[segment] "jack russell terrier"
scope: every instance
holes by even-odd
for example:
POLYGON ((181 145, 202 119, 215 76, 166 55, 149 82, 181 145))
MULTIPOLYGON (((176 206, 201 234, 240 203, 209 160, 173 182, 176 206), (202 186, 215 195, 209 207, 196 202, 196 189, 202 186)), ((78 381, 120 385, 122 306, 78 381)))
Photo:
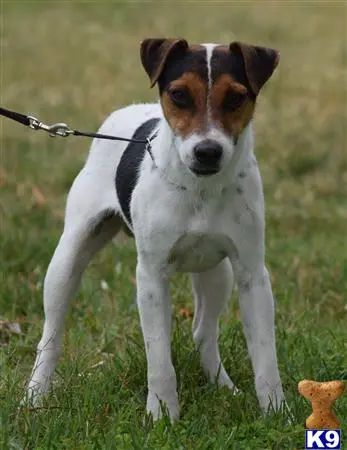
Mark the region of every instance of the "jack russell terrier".
POLYGON ((253 150, 252 119, 258 94, 279 63, 279 53, 272 49, 235 42, 228 45, 205 44, 189 45, 185 39, 145 39, 141 45, 141 60, 152 86, 159 84, 160 103, 131 105, 112 113, 100 128, 100 132, 140 140, 151 139, 151 148, 142 143, 94 140, 87 162, 73 183, 67 202, 64 230, 47 272, 44 285, 45 324, 28 388, 28 397, 35 403, 47 392, 59 357, 64 317, 71 299, 77 290, 82 274, 92 257, 122 229, 134 236, 138 255, 136 272, 137 300, 148 365, 148 385, 147 412, 157 419, 162 415, 161 403, 165 405, 172 421, 180 415, 175 370, 172 363, 170 345, 171 311, 169 293, 169 281, 173 271, 190 272, 195 309, 192 328, 194 341, 200 353, 202 367, 208 378, 237 392, 222 363, 218 347, 219 317, 231 295, 234 276, 237 286, 244 331, 255 377, 255 387, 261 408, 265 412, 271 407, 278 409, 284 401, 276 354, 274 318, 274 301, 268 272, 264 260, 264 203, 261 177, 253 150))

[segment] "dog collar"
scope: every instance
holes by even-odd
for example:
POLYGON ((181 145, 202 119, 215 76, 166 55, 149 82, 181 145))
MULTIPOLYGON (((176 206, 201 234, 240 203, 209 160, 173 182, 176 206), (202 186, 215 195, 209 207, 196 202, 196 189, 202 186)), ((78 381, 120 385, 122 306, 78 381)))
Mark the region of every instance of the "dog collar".
POLYGON ((153 166, 159 173, 165 181, 166 181, 177 189, 186 191, 188 189, 184 186, 172 181, 168 175, 166 170, 159 167, 156 162, 152 151, 152 143, 153 141, 158 135, 159 130, 157 128, 152 135, 147 139, 146 150, 150 156, 151 160, 152 160, 153 166))

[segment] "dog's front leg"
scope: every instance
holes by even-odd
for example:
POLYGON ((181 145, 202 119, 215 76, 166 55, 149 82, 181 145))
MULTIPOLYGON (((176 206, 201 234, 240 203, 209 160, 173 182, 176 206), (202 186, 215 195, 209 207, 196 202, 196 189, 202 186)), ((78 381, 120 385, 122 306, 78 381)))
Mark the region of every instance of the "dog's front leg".
POLYGON ((171 358, 171 309, 169 293, 169 278, 153 268, 139 257, 136 276, 137 278, 137 299, 146 352, 147 360, 148 391, 147 406, 147 413, 152 415, 155 421, 162 416, 161 402, 167 409, 171 420, 178 418, 179 412, 178 399, 176 387, 176 377, 171 358))
POLYGON ((260 270, 255 272, 241 271, 236 271, 239 294, 240 308, 244 331, 255 377, 255 385, 258 398, 261 408, 265 413, 271 405, 276 410, 281 407, 284 397, 278 368, 276 351, 274 317, 274 301, 271 286, 267 270, 263 265, 260 270))

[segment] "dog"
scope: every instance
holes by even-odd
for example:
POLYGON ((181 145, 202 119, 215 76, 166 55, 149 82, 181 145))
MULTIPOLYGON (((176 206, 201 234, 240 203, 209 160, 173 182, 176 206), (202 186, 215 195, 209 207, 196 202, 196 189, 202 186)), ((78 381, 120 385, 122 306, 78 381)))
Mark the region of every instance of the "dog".
POLYGON ((170 344, 171 314, 169 292, 170 276, 177 271, 190 273, 195 309, 192 327, 194 341, 199 352, 203 370, 209 379, 236 392, 236 388, 222 364, 218 346, 218 320, 231 294, 235 278, 239 299, 242 322, 254 373, 256 393, 262 410, 279 409, 284 401, 276 354, 274 316, 274 302, 269 275, 264 262, 264 204, 262 182, 253 149, 252 121, 258 94, 279 63, 279 52, 273 49, 236 42, 226 45, 209 44, 191 45, 184 39, 153 39, 144 39, 141 45, 141 62, 149 77, 151 86, 158 85, 160 102, 151 104, 135 104, 113 112, 100 127, 101 133, 133 138, 135 142, 127 143, 94 139, 86 164, 74 181, 67 200, 64 230, 48 269, 44 284, 44 300, 45 322, 28 388, 28 396, 36 404, 48 390, 58 360, 64 317, 70 301, 77 289, 84 270, 93 256, 122 229, 134 236, 138 255, 136 272, 137 300, 147 360, 148 393, 146 410, 155 420, 163 416, 162 405, 166 408, 171 420, 179 418, 179 406, 175 370, 172 363, 170 344))

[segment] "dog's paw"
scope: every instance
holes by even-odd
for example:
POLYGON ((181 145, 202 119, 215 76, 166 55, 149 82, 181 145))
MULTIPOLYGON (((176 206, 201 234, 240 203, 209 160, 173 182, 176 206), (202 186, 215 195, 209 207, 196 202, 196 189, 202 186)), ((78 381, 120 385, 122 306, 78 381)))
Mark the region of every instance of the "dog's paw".
POLYGON ((225 371, 221 371, 218 376, 217 381, 218 387, 226 387, 235 395, 239 393, 240 392, 233 382, 231 380, 225 371))
POLYGON ((218 385, 221 387, 226 387, 231 391, 232 395, 236 396, 242 394, 242 391, 239 389, 231 382, 232 383, 220 384, 218 385))
POLYGON ((167 414, 171 422, 173 422, 179 418, 179 406, 177 393, 168 397, 164 399, 159 399, 156 393, 150 392, 148 393, 146 410, 147 414, 152 416, 153 420, 156 421, 162 418, 164 414, 167 414))
POLYGON ((292 410, 289 406, 285 400, 284 400, 281 407, 281 411, 283 412, 285 423, 289 425, 294 425, 296 422, 294 414, 292 410))
POLYGON ((213 379, 210 375, 210 379, 215 382, 216 381, 219 388, 226 387, 231 391, 233 395, 236 395, 240 393, 240 391, 231 380, 223 366, 222 364, 221 366, 217 377, 213 379))
POLYGON ((19 408, 33 408, 33 409, 41 407, 43 402, 44 396, 44 394, 40 391, 36 389, 29 388, 21 400, 19 404, 19 408))
POLYGON ((282 390, 276 395, 273 391, 271 396, 269 393, 266 403, 263 398, 263 403, 259 400, 261 409, 263 416, 275 413, 282 413, 286 420, 290 421, 292 417, 292 413, 288 405, 285 400, 282 390))

